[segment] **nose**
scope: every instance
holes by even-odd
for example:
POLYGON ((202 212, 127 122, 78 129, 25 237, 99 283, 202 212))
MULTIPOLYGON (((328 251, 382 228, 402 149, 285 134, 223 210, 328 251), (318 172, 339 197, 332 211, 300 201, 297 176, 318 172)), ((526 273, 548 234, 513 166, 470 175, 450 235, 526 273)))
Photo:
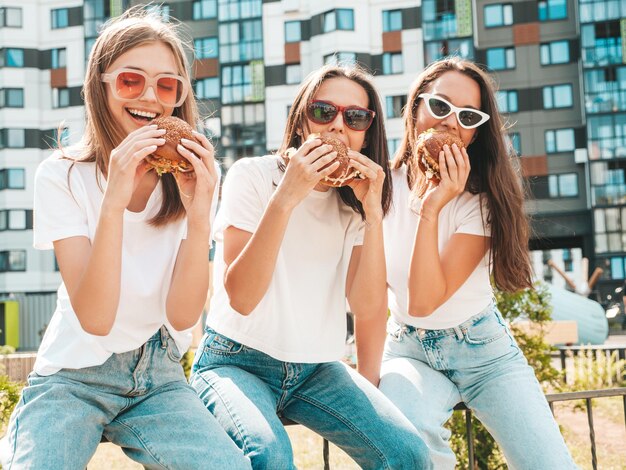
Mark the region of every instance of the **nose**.
POLYGON ((441 124, 451 130, 457 130, 459 125, 458 120, 456 113, 452 112, 448 116, 443 119, 442 118, 441 124))
POLYGON ((335 131, 341 133, 345 132, 344 131, 345 125, 342 112, 337 112, 337 114, 334 120, 330 122, 329 132, 335 131))
POLYGON ((155 91, 155 90, 152 85, 148 85, 146 89, 141 97, 141 100, 148 101, 156 102, 157 101, 157 97, 155 91))

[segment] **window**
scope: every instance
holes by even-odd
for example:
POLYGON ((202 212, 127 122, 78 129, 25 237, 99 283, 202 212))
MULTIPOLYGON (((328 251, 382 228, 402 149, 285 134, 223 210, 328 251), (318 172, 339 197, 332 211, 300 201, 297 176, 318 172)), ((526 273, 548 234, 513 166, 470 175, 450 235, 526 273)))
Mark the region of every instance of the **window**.
POLYGON ((403 66, 402 53, 383 53, 383 74, 386 75, 395 74, 399 74, 403 72, 403 66))
POLYGON ((0 27, 9 27, 22 28, 22 9, 15 7, 2 7, 0 10, 0 27))
POLYGON ((59 9, 51 9, 51 28, 56 29, 65 28, 69 26, 69 8, 61 8, 59 9))
POLYGON ((301 25, 300 21, 289 21, 285 23, 285 42, 288 43, 297 42, 301 41, 301 25))
POLYGON ((515 54, 515 50, 512 46, 507 48, 495 48, 487 49, 487 53, 486 58, 488 67, 494 70, 503 70, 514 69, 516 65, 515 54))
POLYGON ((402 112, 407 102, 407 96, 403 94, 404 95, 388 96, 386 98, 386 118, 398 118, 402 116, 402 112))
POLYGON ((24 129, 0 129, 0 148, 25 148, 25 133, 24 129))
POLYGON ((547 130, 545 133, 545 148, 547 153, 571 152, 575 150, 575 136, 574 129, 570 128, 565 129, 547 130))
POLYGON ((518 111, 518 92, 515 90, 502 90, 498 91, 496 96, 498 104, 499 111, 502 113, 513 113, 518 111))
POLYGON ((382 12, 383 16, 383 32, 396 31, 402 29, 402 10, 386 10, 382 12))
POLYGON ((331 32, 337 30, 354 30, 354 13, 353 9, 337 9, 324 13, 322 17, 322 31, 325 33, 331 32))
POLYGON ((520 156, 522 152, 521 149, 521 142, 520 133, 514 132, 510 133, 509 134, 509 138, 511 146, 513 149, 516 155, 520 156))
POLYGON ((570 61, 569 49, 569 45, 568 41, 555 41, 550 43, 540 44, 540 61, 541 65, 547 65, 567 63, 570 61))
POLYGON ((264 70, 262 62, 257 61, 246 65, 222 66, 221 74, 222 72, 221 88, 222 86, 221 99, 223 104, 264 101, 264 70))
POLYGON ((539 21, 550 21, 563 19, 567 19, 567 5, 566 0, 539 0, 538 5, 538 16, 539 21))
POLYGON ((215 77, 206 78, 200 79, 195 82, 194 89, 197 99, 215 99, 220 97, 220 89, 219 78, 215 77))
POLYGON ((389 157, 392 158, 394 157, 396 152, 399 147, 401 142, 401 138, 388 138, 387 141, 388 147, 389 157))
POLYGON ((464 58, 473 59, 474 57, 474 52, 473 39, 449 39, 445 40, 428 42, 425 46, 426 62, 429 63, 450 55, 456 55, 464 58))
POLYGON ((0 251, 0 272, 19 271, 26 271, 26 250, 10 250, 8 251, 0 251))
POLYGON ((198 38, 194 40, 194 46, 195 58, 197 59, 218 58, 218 41, 217 37, 205 37, 203 38, 198 38))
POLYGON ((262 15, 262 0, 218 0, 219 9, 218 16, 220 22, 227 21, 250 18, 260 18, 262 15))
POLYGON ((339 64, 350 65, 355 64, 357 58, 356 53, 352 52, 338 52, 324 56, 324 64, 326 65, 330 64, 335 65, 339 64))
POLYGON ((564 84, 562 85, 556 85, 543 87, 543 105, 544 109, 568 108, 573 106, 573 90, 571 84, 564 84))
POLYGON ((23 49, 9 48, 4 49, 4 54, 3 58, 1 65, 8 67, 24 67, 24 53, 23 49))
POLYGON ((237 22, 224 23, 219 25, 219 44, 220 50, 219 57, 221 63, 249 61, 263 58, 262 23, 260 19, 237 22))
POLYGON ((575 173, 566 173, 568 174, 549 175, 548 180, 549 192, 550 198, 577 197, 579 193, 578 188, 578 175, 575 173))
POLYGON ((484 6, 484 22, 486 28, 513 25, 513 10, 511 4, 492 4, 484 6))
POLYGON ((288 64, 285 69, 286 77, 286 84, 299 84, 302 78, 301 65, 299 64, 288 64))
POLYGON ((51 49, 51 65, 52 69, 58 69, 66 67, 66 48, 60 48, 58 49, 51 49))
POLYGON ((146 10, 161 17, 162 20, 166 22, 170 20, 170 5, 163 3, 161 4, 151 4, 146 6, 146 10))
POLYGON ((67 88, 52 88, 52 108, 64 108, 70 106, 70 90, 67 88))
POLYGON ((21 168, 11 168, 0 170, 0 190, 9 189, 25 189, 25 170, 21 168))
POLYGON ((32 210, 14 209, 8 210, 0 210, 0 231, 11 230, 28 230, 33 228, 32 221, 32 210))
POLYGON ((199 20, 213 18, 217 18, 217 0, 197 0, 193 2, 192 12, 192 16, 193 20, 199 20))
POLYGON ((0 107, 13 108, 24 108, 24 90, 20 88, 6 88, 1 90, 0 91, 0 107))

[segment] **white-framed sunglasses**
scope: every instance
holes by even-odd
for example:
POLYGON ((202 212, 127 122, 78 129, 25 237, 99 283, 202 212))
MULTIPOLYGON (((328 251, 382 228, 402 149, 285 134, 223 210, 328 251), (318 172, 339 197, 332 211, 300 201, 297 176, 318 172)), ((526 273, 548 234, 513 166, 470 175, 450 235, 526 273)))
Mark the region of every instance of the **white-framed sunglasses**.
POLYGON ((443 98, 434 94, 424 93, 417 96, 425 101, 427 110, 434 119, 444 119, 452 113, 455 113, 460 126, 466 129, 473 129, 483 124, 490 119, 490 115, 481 111, 471 108, 459 108, 443 98))
POLYGON ((144 71, 140 70, 125 68, 121 68, 109 73, 103 73, 101 76, 101 81, 110 84, 114 97, 121 101, 132 101, 140 98, 146 91, 148 87, 152 87, 154 91, 156 98, 162 105, 170 107, 178 107, 183 103, 188 93, 189 85, 187 81, 179 75, 163 73, 150 78, 144 71))

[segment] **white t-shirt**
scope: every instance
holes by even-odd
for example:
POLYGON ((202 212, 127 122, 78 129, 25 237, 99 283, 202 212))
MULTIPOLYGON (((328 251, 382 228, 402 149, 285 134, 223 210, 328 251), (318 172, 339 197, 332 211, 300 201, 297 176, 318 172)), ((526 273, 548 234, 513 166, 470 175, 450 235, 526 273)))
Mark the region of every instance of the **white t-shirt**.
MULTIPOLYGON (((409 204, 410 191, 407 182, 405 165, 392 171, 393 191, 393 201, 392 208, 383 221, 388 284, 389 307, 392 315, 399 322, 425 329, 441 329, 454 327, 480 312, 490 303, 493 297, 490 279, 489 252, 483 259, 462 286, 443 304, 427 317, 413 317, 408 314, 408 274, 418 222, 418 218, 411 210, 409 204)), ((484 202, 482 216, 480 206, 480 196, 464 192, 446 205, 440 212, 438 223, 438 246, 440 254, 454 233, 459 233, 490 236, 490 230, 486 223, 488 211, 484 202)))
POLYGON ((331 189, 325 192, 313 191, 292 211, 279 252, 271 281, 266 293, 255 309, 247 316, 241 315, 231 307, 224 285, 223 233, 225 229, 231 226, 251 233, 255 232, 271 197, 282 177, 282 173, 278 168, 279 156, 265 156, 240 159, 231 168, 224 182, 221 205, 216 218, 215 229, 216 252, 214 262, 214 294, 206 324, 227 337, 286 362, 318 363, 338 360, 343 356, 346 331, 346 311, 345 290, 348 267, 354 246, 362 244, 364 224, 360 216, 342 202, 337 191, 331 189))
MULTIPOLYGON (((181 352, 187 351, 191 340, 191 330, 178 331, 169 324, 166 315, 165 304, 177 255, 181 241, 186 235, 186 217, 156 229, 147 223, 159 210, 163 196, 161 184, 157 184, 144 210, 138 213, 125 211, 123 226, 121 288, 118 310, 111 332, 105 336, 91 335, 83 330, 72 307, 65 285, 61 284, 58 290, 57 306, 40 346, 34 368, 39 375, 51 375, 63 368, 78 369, 102 364, 114 353, 122 353, 141 347, 163 324, 167 327, 181 352)), ((107 181, 101 176, 97 179, 95 163, 76 163, 70 173, 70 182, 68 186, 68 171, 73 161, 61 158, 60 152, 56 152, 40 164, 35 177, 34 216, 34 246, 38 249, 53 249, 53 241, 81 235, 93 242, 107 181)), ((218 198, 214 195, 214 207, 218 198)))

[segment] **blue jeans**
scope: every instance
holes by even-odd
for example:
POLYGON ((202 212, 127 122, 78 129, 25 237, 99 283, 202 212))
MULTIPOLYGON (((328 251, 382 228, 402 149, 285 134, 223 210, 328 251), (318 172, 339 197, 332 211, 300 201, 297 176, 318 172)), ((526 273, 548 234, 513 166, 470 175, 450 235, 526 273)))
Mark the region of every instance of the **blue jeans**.
POLYGON ((471 408, 499 444, 511 469, 545 470, 564 470, 576 468, 562 437, 538 381, 497 308, 493 305, 455 328, 436 330, 423 330, 389 320, 379 389, 396 404, 424 436, 437 469, 454 469, 456 459, 449 446, 450 431, 442 427, 450 417, 456 404, 462 402, 471 408))
POLYGON ((40 376, 31 372, 19 403, 12 416, 8 433, 9 462, 3 462, 6 469, 71 469, 84 470, 94 453, 103 435, 110 441, 120 446, 127 455, 148 469, 184 470, 218 468, 249 469, 250 463, 223 430, 212 415, 208 412, 187 383, 180 362, 180 353, 164 326, 140 348, 126 353, 114 354, 102 365, 74 370, 64 369, 50 376, 40 376))
POLYGON ((288 436, 280 420, 279 415, 306 426, 340 447, 364 469, 423 469, 432 468, 427 448, 413 426, 372 384, 344 364, 337 362, 310 364, 279 361, 259 351, 238 343, 207 328, 195 359, 190 382, 206 405, 235 442, 250 459, 254 469, 294 469, 293 454, 288 436))

